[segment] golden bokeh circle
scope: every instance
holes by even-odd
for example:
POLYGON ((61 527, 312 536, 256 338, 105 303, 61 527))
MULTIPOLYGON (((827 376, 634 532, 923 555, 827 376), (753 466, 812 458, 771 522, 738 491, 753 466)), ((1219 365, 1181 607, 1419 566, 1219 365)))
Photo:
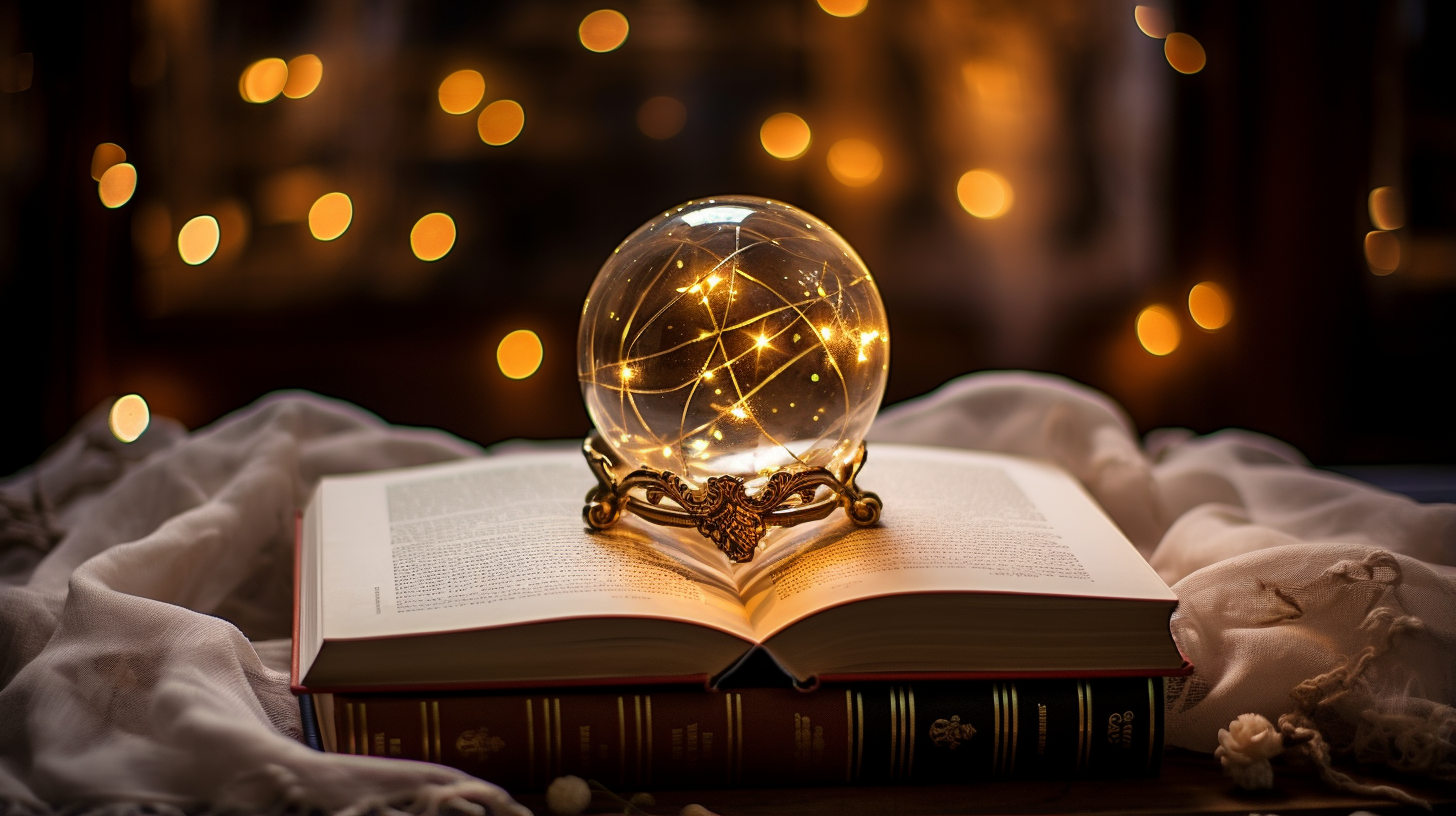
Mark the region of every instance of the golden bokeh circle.
POLYGON ((307 97, 316 90, 321 81, 323 68, 320 58, 312 54, 304 54, 289 60, 287 64, 287 78, 281 93, 287 98, 296 99, 307 97))
POLYGON ((627 19, 621 12, 611 9, 602 9, 589 13, 580 23, 578 31, 579 40, 584 47, 593 52, 602 53, 614 50, 624 44, 629 32, 629 25, 627 19))
POLYGON ((1189 315, 1197 325, 1208 331, 1215 331, 1227 325, 1232 316, 1232 303, 1226 291, 1216 283, 1207 281, 1194 285, 1190 290, 1188 298, 1189 315))
POLYGON ((499 368, 506 377, 519 380, 529 377, 538 370, 543 359, 543 346, 539 338, 533 331, 522 329, 509 332, 499 343, 496 356, 499 368))
POLYGON ((118 145, 108 142, 104 142, 97 145, 93 152, 90 172, 93 180, 99 181, 107 169, 126 160, 126 151, 118 145))
POLYGON ((457 237, 456 224, 450 216, 441 212, 434 212, 426 215, 419 219, 411 230, 410 239, 411 248, 416 257, 423 261, 432 262, 444 257, 453 247, 457 237))
POLYGON ((1375 274, 1382 276, 1390 274, 1398 269, 1401 261, 1401 248, 1399 240, 1395 234, 1388 231, 1376 230, 1367 233, 1364 243, 1365 255, 1371 271, 1375 274))
POLYGON ((288 66, 281 58, 271 57, 256 61, 246 68, 240 78, 240 93, 246 101, 257 104, 267 103, 281 94, 288 80, 288 66))
POLYGON ((481 111, 477 124, 477 131, 482 141, 491 146, 501 146, 512 142, 522 131, 526 116, 521 105, 513 100, 501 99, 492 102, 481 111))
POLYGON ((98 183, 98 196, 105 207, 114 209, 125 205, 132 197, 135 191, 137 182, 137 173, 135 167, 129 163, 123 162, 112 166, 103 173, 98 183))
POLYGON ((1194 74, 1202 70, 1206 64, 1206 54, 1203 47, 1197 39, 1185 33, 1174 32, 1167 35, 1165 42, 1165 56, 1170 65, 1179 72, 1185 74, 1194 74))
POLYGON ((311 207, 308 214, 309 229, 314 238, 321 241, 331 241, 341 237, 351 224, 353 213, 352 201, 349 196, 341 192, 330 192, 317 199, 311 207))
POLYGON ((760 140, 763 147, 771 156, 783 160, 797 159, 807 151, 812 139, 810 127, 802 117, 790 112, 782 112, 770 116, 760 128, 760 140))
POLYGON ((995 219, 1004 215, 1011 209, 1014 202, 1014 194, 1011 185, 1003 176, 991 170, 982 168, 969 171, 961 176, 957 185, 957 200, 966 211, 977 218, 986 219, 995 219))
POLYGON ((868 0, 818 0, 818 4, 822 10, 833 16, 843 18, 857 16, 865 10, 868 4, 868 0))
POLYGON ((150 413, 148 405, 140 395, 132 393, 121 397, 114 402, 108 416, 109 429, 115 438, 124 443, 134 442, 146 431, 150 421, 150 413))
POLYGON ((883 169, 883 156, 876 146, 865 140, 851 138, 838 141, 829 150, 827 156, 827 165, 832 175, 841 183, 851 187, 859 187, 869 185, 879 178, 883 169))
POLYGON ((483 99, 486 87, 484 78, 479 72, 472 69, 462 69, 452 73, 440 84, 437 95, 440 106, 446 113, 461 115, 472 111, 483 99))
POLYGON ((220 239, 220 229, 217 219, 211 215, 199 215, 186 222, 179 232, 177 245, 180 257, 188 265, 199 265, 209 260, 217 250, 220 239))
POLYGON ((1181 341, 1181 331, 1175 314, 1164 305, 1156 304, 1147 307, 1141 311, 1136 320, 1136 331, 1139 342, 1146 351, 1156 356, 1165 356, 1175 351, 1181 341))
POLYGON ((1149 37, 1157 39, 1165 39, 1173 30, 1172 21, 1170 16, 1163 10, 1153 6, 1139 5, 1134 8, 1135 22, 1140 30, 1149 37))

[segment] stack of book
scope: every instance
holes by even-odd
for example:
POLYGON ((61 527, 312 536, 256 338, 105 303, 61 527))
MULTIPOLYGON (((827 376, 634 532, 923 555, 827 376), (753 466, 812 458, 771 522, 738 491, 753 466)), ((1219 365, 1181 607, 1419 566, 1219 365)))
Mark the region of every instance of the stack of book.
POLYGON ((324 750, 442 762, 514 790, 540 789, 561 774, 573 774, 623 789, 972 781, 977 779, 1156 774, 1163 740, 1163 678, 1188 672, 1168 630, 1176 598, 1075 480, 1052 465, 1010 456, 877 444, 858 481, 885 501, 881 525, 866 530, 835 520, 775 531, 753 562, 733 565, 706 540, 625 519, 609 532, 589 532, 580 521, 581 498, 593 481, 577 451, 553 450, 323 480, 299 524, 293 684, 317 716, 317 735, 324 750))

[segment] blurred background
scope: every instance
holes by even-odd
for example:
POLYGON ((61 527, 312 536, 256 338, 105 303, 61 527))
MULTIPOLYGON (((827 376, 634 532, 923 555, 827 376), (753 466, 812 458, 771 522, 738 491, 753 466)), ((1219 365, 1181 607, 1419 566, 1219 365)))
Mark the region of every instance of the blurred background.
POLYGON ((7 350, 0 415, 0 475, 29 464, 93 407, 135 392, 157 413, 199 428, 277 388, 304 388, 354 402, 394 423, 437 426, 484 444, 514 437, 580 437, 588 428, 573 361, 581 302, 601 263, 631 230, 671 205, 712 194, 749 193, 791 202, 827 220, 860 251, 879 283, 894 334, 887 403, 914 397, 966 372, 1013 367, 1056 372, 1104 391, 1127 408, 1140 429, 1245 427, 1287 440, 1319 464, 1453 463, 1456 445, 1442 388, 1456 343, 1456 90, 1449 54, 1456 45, 1456 5, 1436 2, 1122 2, 967 0, 594 0, 590 2, 221 2, 166 0, 73 4, 0 0, 0 335, 7 350))

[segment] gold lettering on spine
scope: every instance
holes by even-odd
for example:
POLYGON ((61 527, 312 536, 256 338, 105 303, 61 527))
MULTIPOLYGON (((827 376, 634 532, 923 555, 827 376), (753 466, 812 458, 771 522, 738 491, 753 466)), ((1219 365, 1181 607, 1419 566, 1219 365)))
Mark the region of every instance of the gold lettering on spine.
POLYGON ((856 691, 855 695, 856 703, 857 743, 855 765, 855 775, 857 779, 862 773, 862 768, 864 745, 864 717, 863 694, 856 691))
POLYGON ((991 692, 993 707, 993 721, 994 725, 993 742, 993 760, 992 764, 993 774, 999 773, 1001 766, 1002 719, 999 683, 992 683, 991 692))
POLYGON ((1019 736, 1019 704, 1016 686, 1014 682, 1009 684, 1011 700, 1011 711, 1010 715, 1011 731, 1011 745, 1009 755, 1009 760, 1008 774, 1014 774, 1018 748, 1019 736))
POLYGON ((895 689, 892 685, 889 690, 889 720, 890 748, 889 752, 890 766, 890 779, 896 779, 898 752, 898 702, 895 689))
POLYGON ((733 778, 733 772, 732 765, 734 754, 736 733, 733 726, 733 696, 731 692, 725 695, 725 707, 727 742, 725 763, 726 781, 731 782, 733 778))
MULTIPOLYGON (((1152 768, 1156 735, 1156 701, 1153 678, 1149 677, 1148 682, 1149 715, 1148 719, 1149 725, 1147 759, 1145 770, 1150 772, 1152 768)), ((1163 680, 1159 677, 1157 685, 1162 686, 1163 680)))
POLYGON ((1085 771, 1090 768, 1091 756, 1091 748, 1093 732, 1093 696, 1090 682, 1084 683, 1086 690, 1086 719, 1085 728, 1086 752, 1084 756, 1084 762, 1082 770, 1085 771))
POLYGON ((369 755, 370 734, 367 722, 367 705, 363 703, 359 703, 360 719, 360 724, 362 752, 365 755, 369 755))
POLYGON ((1080 771, 1082 767, 1084 746, 1086 739, 1086 730, 1087 716, 1084 683, 1079 680, 1076 685, 1078 708, 1078 727, 1077 748, 1074 771, 1080 771))
POLYGON ((433 732, 434 762, 442 762, 441 733, 439 705, 439 701, 431 701, 431 709, 433 732))
POLYGON ((553 769, 551 741, 551 711, 549 698, 543 698, 542 702, 543 710, 543 726, 544 770, 546 778, 551 778, 553 769))
POLYGON ((354 718, 354 703, 345 703, 345 709, 347 726, 348 742, 348 754, 357 754, 355 725, 354 718))
POLYGON ((911 778, 913 773, 914 748, 918 733, 916 726, 915 701, 913 686, 909 686, 907 690, 909 707, 908 750, 905 773, 907 779, 911 778))
POLYGON ((642 696, 634 696, 635 722, 636 748, 636 778, 639 785, 643 784, 643 721, 642 696))
POLYGON ((430 755, 429 728, 427 708, 425 701, 421 701, 419 705, 420 713, 421 734, 422 744, 422 758, 428 762, 430 755))
POLYGON ((528 753, 528 776, 529 784, 534 787, 536 778, 535 770, 534 743, 534 719, 531 699, 525 699, 526 722, 526 733, 528 753))
POLYGON ((622 785, 626 783, 626 775, 625 771, 626 761, 626 738, 624 704, 623 696, 619 695, 617 699, 617 710, 619 722, 619 772, 617 784, 622 785))
POLYGON ((845 693, 846 701, 847 727, 846 738, 847 751, 846 758, 846 782, 854 781, 853 768, 854 746, 854 725, 852 692, 847 689, 845 693))
POLYGON ((899 749, 899 772, 902 778, 907 775, 907 759, 908 749, 907 744, 910 737, 907 733, 908 719, 908 701, 905 687, 900 687, 898 691, 900 714, 899 749))
POLYGON ((1044 755, 1046 746, 1047 724, 1047 708, 1045 704, 1037 703, 1038 717, 1038 730, 1037 753, 1039 757, 1044 755))

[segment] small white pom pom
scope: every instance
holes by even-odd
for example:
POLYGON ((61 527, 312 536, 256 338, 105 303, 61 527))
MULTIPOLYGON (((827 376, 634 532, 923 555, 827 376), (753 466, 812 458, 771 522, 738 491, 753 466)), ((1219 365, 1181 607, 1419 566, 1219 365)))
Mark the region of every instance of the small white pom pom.
POLYGON ((1273 770, 1269 759, 1283 751, 1282 736, 1266 718, 1258 714, 1249 713, 1240 715, 1236 720, 1230 722, 1229 727, 1218 732, 1219 748, 1214 752, 1224 769, 1237 785, 1245 790, 1267 789, 1273 786, 1273 770))
POLYGON ((546 793, 546 802, 549 809, 558 816, 577 816, 591 803, 592 793, 586 781, 576 776, 569 775, 556 778, 548 787, 546 793))

